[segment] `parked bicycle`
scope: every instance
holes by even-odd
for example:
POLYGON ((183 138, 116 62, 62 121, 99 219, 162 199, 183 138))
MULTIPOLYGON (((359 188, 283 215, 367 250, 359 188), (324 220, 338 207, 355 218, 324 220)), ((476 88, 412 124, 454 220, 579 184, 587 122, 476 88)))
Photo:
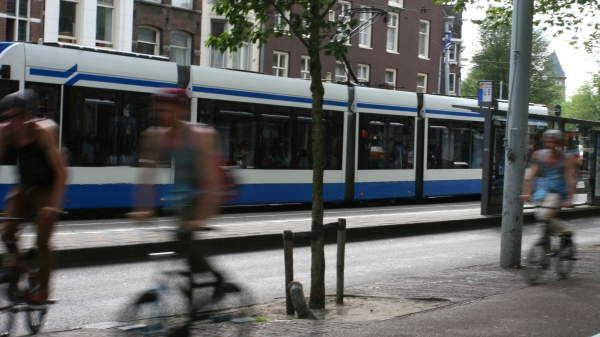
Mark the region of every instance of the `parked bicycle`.
MULTIPOLYGON (((31 333, 37 333, 42 325, 45 317, 48 311, 48 305, 56 303, 56 300, 49 299, 43 304, 31 304, 28 300, 29 295, 37 286, 36 281, 39 268, 36 266, 36 259, 37 249, 34 247, 23 250, 16 254, 12 252, 7 252, 1 255, 0 274, 0 336, 6 336, 10 335, 15 319, 15 315, 21 312, 25 313, 28 326, 31 333)), ((22 218, 0 217, 0 222, 10 221, 33 224, 35 216, 28 218, 22 218)), ((64 215, 64 212, 57 212, 58 215, 64 215)))
POLYGON ((540 279, 545 272, 552 269, 552 263, 554 259, 557 274, 561 278, 567 278, 571 271, 576 260, 574 244, 571 239, 561 235, 558 235, 550 230, 547 224, 544 228, 544 233, 542 237, 537 240, 531 248, 525 260, 526 270, 526 275, 530 284, 537 284, 540 279), (560 238, 558 248, 556 240, 552 240, 552 236, 560 238))
MULTIPOLYGON (((178 337, 189 336, 191 327, 205 330, 210 328, 198 326, 202 324, 219 323, 232 321, 237 324, 231 326, 232 332, 240 336, 247 336, 254 318, 246 317, 244 306, 251 301, 249 294, 235 284, 223 282, 217 278, 192 272, 189 262, 191 258, 183 253, 169 252, 150 254, 150 258, 157 261, 182 259, 188 264, 182 268, 160 271, 154 286, 136 296, 133 301, 128 304, 120 314, 120 321, 126 323, 120 330, 144 335, 178 337), (176 303, 183 299, 184 307, 176 303)), ((187 244, 193 244, 192 240, 186 242, 178 241, 178 245, 187 244)), ((188 248, 182 252, 191 252, 188 248)))

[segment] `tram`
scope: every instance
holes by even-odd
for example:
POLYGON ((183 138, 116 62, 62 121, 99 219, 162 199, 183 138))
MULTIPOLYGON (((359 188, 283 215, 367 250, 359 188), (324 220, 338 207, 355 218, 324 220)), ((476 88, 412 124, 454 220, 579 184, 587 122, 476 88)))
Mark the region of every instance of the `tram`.
MULTIPOLYGON (((152 94, 163 88, 184 88, 191 100, 190 121, 213 125, 222 136, 224 151, 231 164, 238 166, 243 177, 240 196, 231 201, 231 205, 312 203, 312 146, 310 81, 277 77, 258 73, 194 66, 182 67, 161 57, 63 44, 40 44, 0 42, 0 97, 20 89, 31 88, 39 94, 39 113, 59 124, 61 148, 69 162, 69 182, 65 203, 66 209, 116 208, 132 207, 134 186, 139 183, 138 153, 141 132, 153 124, 152 94)), ((471 99, 324 83, 324 146, 325 152, 324 201, 335 203, 381 199, 426 198, 439 196, 474 195, 481 193, 483 142, 483 116, 463 107, 477 107, 477 100, 471 99)), ((164 197, 173 179, 171 163, 157 163, 156 183, 164 197)), ((0 194, 4 195, 16 181, 14 163, 3 163, 0 172, 0 194)), ((530 113, 547 114, 545 106, 530 105, 530 113)))

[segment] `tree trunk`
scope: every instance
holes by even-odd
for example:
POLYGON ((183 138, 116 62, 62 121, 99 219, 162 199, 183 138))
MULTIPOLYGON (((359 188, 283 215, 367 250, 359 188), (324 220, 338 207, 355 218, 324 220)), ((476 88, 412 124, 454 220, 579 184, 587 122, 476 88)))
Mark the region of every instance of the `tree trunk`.
MULTIPOLYGON (((311 89, 312 95, 312 129, 313 185, 312 222, 312 230, 322 230, 323 226, 323 193, 324 155, 323 137, 324 133, 323 116, 323 105, 324 89, 321 79, 321 72, 320 49, 317 41, 310 40, 310 45, 308 51, 310 58, 311 89)), ((309 305, 311 309, 321 309, 325 308, 325 268, 324 245, 324 236, 311 239, 311 252, 312 256, 311 273, 311 284, 309 305)))

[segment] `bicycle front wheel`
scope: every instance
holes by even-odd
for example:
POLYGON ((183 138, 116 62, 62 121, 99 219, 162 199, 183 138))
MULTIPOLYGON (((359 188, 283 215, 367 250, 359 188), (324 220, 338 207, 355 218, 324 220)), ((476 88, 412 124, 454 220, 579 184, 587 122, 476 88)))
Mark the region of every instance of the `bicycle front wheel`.
POLYGON ((557 273, 561 279, 567 278, 571 271, 574 265, 575 260, 574 255, 574 251, 575 251, 573 243, 572 243, 567 246, 559 250, 556 268, 557 268, 557 273))
POLYGON ((537 284, 543 274, 549 267, 550 263, 550 259, 546 252, 542 244, 535 244, 530 250, 526 260, 526 275, 527 279, 530 284, 537 284))
POLYGON ((28 308, 26 311, 28 325, 32 333, 37 333, 42 325, 46 314, 47 312, 47 308, 28 308))
POLYGON ((11 306, 4 306, 0 308, 0 337, 4 337, 9 336, 14 318, 14 313, 11 306))

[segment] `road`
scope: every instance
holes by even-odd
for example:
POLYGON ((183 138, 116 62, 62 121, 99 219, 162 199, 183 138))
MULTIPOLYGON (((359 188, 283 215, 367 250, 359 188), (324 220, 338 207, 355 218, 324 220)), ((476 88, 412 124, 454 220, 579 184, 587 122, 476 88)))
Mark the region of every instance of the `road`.
MULTIPOLYGON (((346 286, 374 283, 381 280, 438 273, 443 270, 497 262, 499 258, 500 232, 498 228, 465 231, 352 243, 346 246, 346 286)), ((173 262, 143 262, 89 267, 69 268, 57 270, 54 276, 54 296, 61 300, 51 308, 45 330, 62 330, 89 324, 116 321, 120 309, 135 293, 152 285, 159 271, 173 268, 173 262)), ((254 301, 261 302, 284 296, 283 250, 221 255, 212 258, 214 264, 224 270, 229 277, 252 291, 254 301)), ((583 219, 571 221, 576 230, 575 241, 581 247, 600 244, 600 220, 583 219)), ((310 281, 310 253, 308 248, 296 248, 294 252, 295 278, 304 283, 305 293, 309 293, 310 281)), ((331 293, 335 288, 335 246, 326 246, 327 265, 326 286, 331 293)), ((539 228, 527 225, 524 229, 523 247, 528 247, 539 234, 539 228)), ((301 219, 306 215, 300 212, 289 216, 301 219)), ((375 212, 381 212, 383 208, 378 208, 375 212)))

